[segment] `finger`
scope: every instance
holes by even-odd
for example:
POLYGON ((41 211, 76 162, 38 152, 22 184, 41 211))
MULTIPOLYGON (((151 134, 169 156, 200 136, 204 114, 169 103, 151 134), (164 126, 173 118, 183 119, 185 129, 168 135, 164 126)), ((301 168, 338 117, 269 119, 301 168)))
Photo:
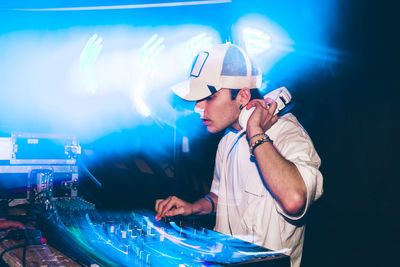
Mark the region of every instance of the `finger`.
POLYGON ((278 115, 277 114, 273 116, 271 120, 272 124, 275 124, 276 123, 278 119, 278 115))
POLYGON ((165 212, 167 212, 170 208, 168 206, 171 201, 172 201, 172 196, 171 196, 164 200, 165 201, 160 202, 159 207, 158 214, 161 218, 165 216, 165 212))
POLYGON ((158 212, 160 208, 160 204, 164 202, 165 201, 167 200, 165 199, 157 199, 155 205, 155 210, 158 212))
POLYGON ((178 207, 180 208, 173 209, 169 211, 166 212, 165 216, 169 216, 167 217, 173 216, 180 215, 184 214, 185 210, 185 208, 183 207, 178 207))
POLYGON ((160 215, 164 212, 165 207, 168 203, 170 201, 171 197, 168 197, 168 198, 159 202, 158 207, 157 213, 160 215))
POLYGON ((159 205, 162 200, 163 202, 163 199, 157 199, 155 202, 155 210, 157 213, 159 205))
POLYGON ((268 97, 264 99, 264 102, 269 105, 273 103, 273 102, 277 102, 271 98, 268 97))
POLYGON ((257 101, 255 104, 256 110, 258 106, 259 107, 258 110, 262 111, 260 112, 268 111, 268 107, 266 103, 264 101, 260 100, 261 101, 257 101))
POLYGON ((263 101, 261 100, 253 99, 255 100, 250 101, 246 106, 246 108, 247 110, 253 107, 254 107, 261 102, 263 101))
POLYGON ((269 113, 273 115, 274 114, 276 109, 277 109, 277 102, 274 101, 270 103, 269 106, 269 113))
POLYGON ((164 206, 166 205, 166 201, 168 200, 163 200, 159 202, 157 209, 156 213, 157 211, 157 213, 155 217, 156 220, 159 220, 164 216, 162 215, 164 211, 164 206))
POLYGON ((155 210, 157 214, 156 214, 155 218, 156 220, 160 220, 161 218, 159 215, 159 209, 160 203, 164 200, 162 199, 157 199, 155 203, 155 210))
POLYGON ((175 198, 171 198, 171 199, 165 206, 162 214, 161 215, 162 217, 166 216, 166 213, 171 210, 175 207, 177 208, 177 206, 176 205, 180 202, 175 198))
POLYGON ((158 214, 156 214, 155 218, 157 221, 161 220, 162 217, 158 214))
POLYGON ((154 208, 157 213, 158 213, 159 207, 159 205, 162 200, 163 199, 157 199, 155 203, 155 207, 154 208))

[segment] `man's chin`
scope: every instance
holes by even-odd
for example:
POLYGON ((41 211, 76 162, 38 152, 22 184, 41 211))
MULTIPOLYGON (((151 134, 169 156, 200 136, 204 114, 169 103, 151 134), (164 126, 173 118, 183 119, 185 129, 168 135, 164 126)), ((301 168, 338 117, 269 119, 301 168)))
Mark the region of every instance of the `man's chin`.
POLYGON ((217 133, 223 131, 220 129, 216 129, 216 128, 211 126, 207 126, 207 131, 210 133, 214 133, 212 134, 217 133))

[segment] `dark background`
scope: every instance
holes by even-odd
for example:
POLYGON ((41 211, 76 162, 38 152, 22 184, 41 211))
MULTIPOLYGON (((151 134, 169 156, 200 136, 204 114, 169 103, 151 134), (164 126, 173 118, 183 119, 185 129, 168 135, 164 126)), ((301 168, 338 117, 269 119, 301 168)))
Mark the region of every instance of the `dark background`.
POLYGON ((306 88, 310 86, 321 89, 306 95, 295 96, 302 106, 297 106, 295 114, 299 117, 308 130, 322 159, 321 171, 324 175, 324 196, 314 207, 310 215, 305 244, 303 266, 396 266, 395 256, 399 248, 398 242, 399 234, 398 228, 399 218, 398 206, 400 193, 397 157, 398 145, 397 138, 399 129, 398 110, 399 83, 397 78, 398 74, 398 40, 395 36, 399 32, 395 14, 397 9, 394 1, 373 2, 353 1, 342 6, 338 19, 342 21, 342 25, 333 38, 336 47, 352 55, 352 59, 349 63, 337 65, 335 73, 311 76, 298 86, 306 88))

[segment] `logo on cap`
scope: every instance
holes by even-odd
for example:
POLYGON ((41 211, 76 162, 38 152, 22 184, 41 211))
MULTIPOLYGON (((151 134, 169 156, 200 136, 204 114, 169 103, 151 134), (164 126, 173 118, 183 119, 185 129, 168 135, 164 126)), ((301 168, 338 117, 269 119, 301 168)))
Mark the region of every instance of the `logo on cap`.
POLYGON ((205 63, 209 55, 209 53, 207 52, 201 51, 197 56, 194 62, 191 72, 190 76, 193 77, 199 77, 205 63))

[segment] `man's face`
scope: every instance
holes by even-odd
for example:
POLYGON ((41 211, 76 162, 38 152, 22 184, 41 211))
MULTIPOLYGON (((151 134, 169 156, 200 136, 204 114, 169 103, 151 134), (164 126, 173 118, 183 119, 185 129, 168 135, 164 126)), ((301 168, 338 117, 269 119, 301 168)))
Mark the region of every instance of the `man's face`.
POLYGON ((196 104, 195 111, 200 114, 200 118, 202 119, 204 124, 207 126, 207 130, 212 133, 216 133, 221 131, 225 129, 230 126, 236 129, 240 129, 238 122, 238 118, 240 111, 239 107, 240 105, 238 101, 231 99, 231 94, 229 89, 221 89, 216 93, 204 99, 197 101, 196 104))

